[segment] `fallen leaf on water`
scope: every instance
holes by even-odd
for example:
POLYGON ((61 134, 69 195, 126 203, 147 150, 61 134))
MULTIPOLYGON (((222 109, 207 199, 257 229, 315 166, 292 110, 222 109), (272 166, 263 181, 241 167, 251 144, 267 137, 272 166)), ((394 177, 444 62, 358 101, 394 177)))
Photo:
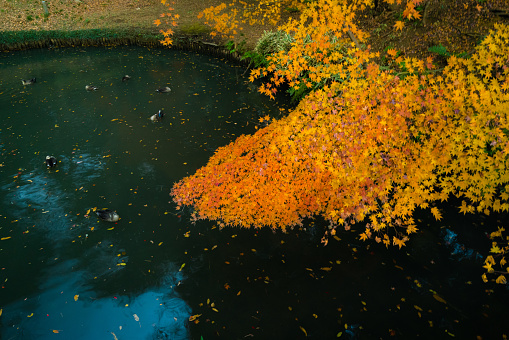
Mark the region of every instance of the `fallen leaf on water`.
POLYGON ((79 297, 79 296, 77 293, 74 297, 74 301, 77 301, 79 297))
POLYGON ((53 333, 59 333, 59 330, 52 330, 53 333))
POLYGON ((12 238, 10 236, 8 237, 2 237, 0 240, 6 240, 12 238))
POLYGON ((29 315, 26 316, 29 317, 29 318, 33 316, 35 314, 32 313, 29 315))
POLYGON ((2 315, 3 309, 0 309, 0 317, 2 315))
POLYGON ((442 303, 447 304, 447 303, 443 298, 436 294, 433 294, 433 297, 438 301, 442 303))
POLYGON ((138 318, 137 314, 133 314, 133 316, 135 320, 135 321, 139 321, 139 316, 138 318))
POLYGON ((305 329, 301 326, 298 327, 304 332, 304 333, 307 338, 307 333, 305 329))
POLYGON ((327 271, 331 271, 332 269, 332 267, 323 267, 319 269, 322 269, 320 270, 327 271))
POLYGON ((213 311, 217 312, 219 311, 215 308, 212 308, 213 311))
POLYGON ((203 314, 195 314, 197 315, 193 315, 189 317, 189 321, 191 322, 195 320, 203 314))
POLYGON ((157 245, 160 246, 164 243, 162 242, 161 242, 157 245))
POLYGON ((182 270, 185 266, 187 264, 183 263, 180 268, 179 271, 183 271, 182 270))

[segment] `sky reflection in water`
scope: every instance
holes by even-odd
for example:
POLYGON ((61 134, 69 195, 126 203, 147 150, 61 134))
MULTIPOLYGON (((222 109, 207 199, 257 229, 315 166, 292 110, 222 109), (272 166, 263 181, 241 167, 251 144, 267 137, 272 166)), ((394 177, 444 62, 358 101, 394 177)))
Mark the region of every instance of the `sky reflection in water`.
MULTIPOLYGON (((192 310, 174 289, 186 280, 182 270, 184 249, 179 243, 182 218, 176 216, 168 194, 172 183, 204 164, 215 148, 231 141, 241 132, 253 131, 258 117, 275 111, 273 103, 239 84, 238 74, 241 70, 222 61, 190 53, 138 48, 77 49, 12 52, 0 56, 0 105, 2 112, 0 143, 2 153, 0 186, 2 194, 0 216, 5 224, 1 225, 0 236, 7 238, 0 243, 1 278, 3 285, 0 290, 1 334, 2 339, 52 339, 57 333, 68 339, 186 339, 190 337, 186 322, 192 310), (114 208, 122 219, 114 224, 98 221, 91 208, 114 208), (55 169, 47 169, 43 161, 46 155, 54 155, 60 162, 55 169), (161 123, 153 123, 147 118, 162 108, 167 115, 161 123), (37 77, 37 84, 22 87, 21 79, 37 77), (168 94, 157 94, 154 89, 169 85, 173 91, 168 94), (98 85, 99 91, 86 92, 85 85, 98 85), (125 73, 133 77, 126 84, 119 81, 125 73)), ((193 267, 201 266, 197 257, 193 267)))

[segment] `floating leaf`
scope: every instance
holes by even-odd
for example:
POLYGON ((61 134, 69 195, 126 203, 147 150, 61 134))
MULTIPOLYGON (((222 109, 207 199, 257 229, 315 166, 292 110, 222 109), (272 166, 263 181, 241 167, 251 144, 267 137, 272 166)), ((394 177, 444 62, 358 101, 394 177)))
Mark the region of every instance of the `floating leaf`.
POLYGON ((74 301, 77 301, 79 297, 79 295, 77 294, 75 295, 74 296, 74 301))
POLYGON ((203 314, 195 314, 197 315, 193 315, 189 317, 189 321, 191 322, 195 320, 203 314))
POLYGON ((436 294, 433 294, 433 297, 438 301, 442 303, 447 304, 447 303, 443 298, 436 294))
POLYGON ((187 264, 183 263, 180 268, 179 271, 179 272, 182 271, 182 270, 185 266, 187 264))
POLYGON ((507 281, 504 275, 500 275, 496 280, 496 283, 499 284, 506 284, 507 282, 507 281))
POLYGON ((137 314, 133 314, 133 316, 135 320, 135 321, 139 321, 139 318, 137 314))
POLYGON ((300 328, 303 333, 304 331, 304 333, 307 338, 307 331, 301 326, 298 327, 300 328))

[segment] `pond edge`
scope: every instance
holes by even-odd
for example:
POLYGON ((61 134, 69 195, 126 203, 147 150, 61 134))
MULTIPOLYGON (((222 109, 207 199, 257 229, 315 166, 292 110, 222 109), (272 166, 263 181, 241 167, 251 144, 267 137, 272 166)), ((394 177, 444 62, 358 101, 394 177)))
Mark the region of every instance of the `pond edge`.
POLYGON ((161 44, 163 36, 159 34, 142 34, 135 32, 96 29, 92 30, 65 31, 0 31, 0 52, 18 51, 31 49, 48 48, 102 46, 138 46, 163 49, 168 48, 195 52, 225 59, 232 62, 245 65, 249 65, 249 60, 241 59, 240 53, 228 51, 224 45, 205 41, 205 37, 197 35, 175 35, 171 47, 167 47, 161 44))

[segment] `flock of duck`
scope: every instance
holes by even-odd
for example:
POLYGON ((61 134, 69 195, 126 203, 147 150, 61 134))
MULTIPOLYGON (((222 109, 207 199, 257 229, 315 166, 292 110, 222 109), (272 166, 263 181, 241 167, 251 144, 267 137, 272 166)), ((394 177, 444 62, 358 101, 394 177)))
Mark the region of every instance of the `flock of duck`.
MULTIPOLYGON (((156 122, 161 121, 164 116, 164 112, 160 109, 157 113, 150 116, 150 120, 154 122, 156 122)), ((34 78, 28 79, 21 79, 22 83, 24 86, 31 85, 37 82, 35 76, 34 78)), ((163 87, 156 89, 156 92, 161 93, 167 93, 171 92, 171 88, 169 87, 163 87)), ((95 91, 99 89, 97 86, 91 85, 86 85, 85 88, 88 91, 95 91)), ((132 78, 128 75, 126 75, 122 77, 122 82, 127 82, 127 81, 132 78)))
MULTIPOLYGON (((95 210, 96 215, 101 219, 108 222, 117 222, 120 218, 117 212, 109 209, 101 209, 99 210, 95 210)), ((55 168, 58 164, 58 160, 53 156, 47 155, 45 161, 47 168, 55 168)), ((150 117, 150 121, 161 121, 164 116, 164 112, 160 109, 158 112, 150 117)), ((30 79, 21 79, 23 86, 31 85, 37 82, 35 77, 30 79)), ((156 92, 163 93, 167 93, 172 90, 168 87, 162 87, 157 89, 156 88, 156 92)), ((88 91, 94 91, 98 90, 98 87, 91 85, 86 85, 85 88, 88 91)), ((122 77, 122 82, 127 82, 131 78, 128 74, 122 77)))

